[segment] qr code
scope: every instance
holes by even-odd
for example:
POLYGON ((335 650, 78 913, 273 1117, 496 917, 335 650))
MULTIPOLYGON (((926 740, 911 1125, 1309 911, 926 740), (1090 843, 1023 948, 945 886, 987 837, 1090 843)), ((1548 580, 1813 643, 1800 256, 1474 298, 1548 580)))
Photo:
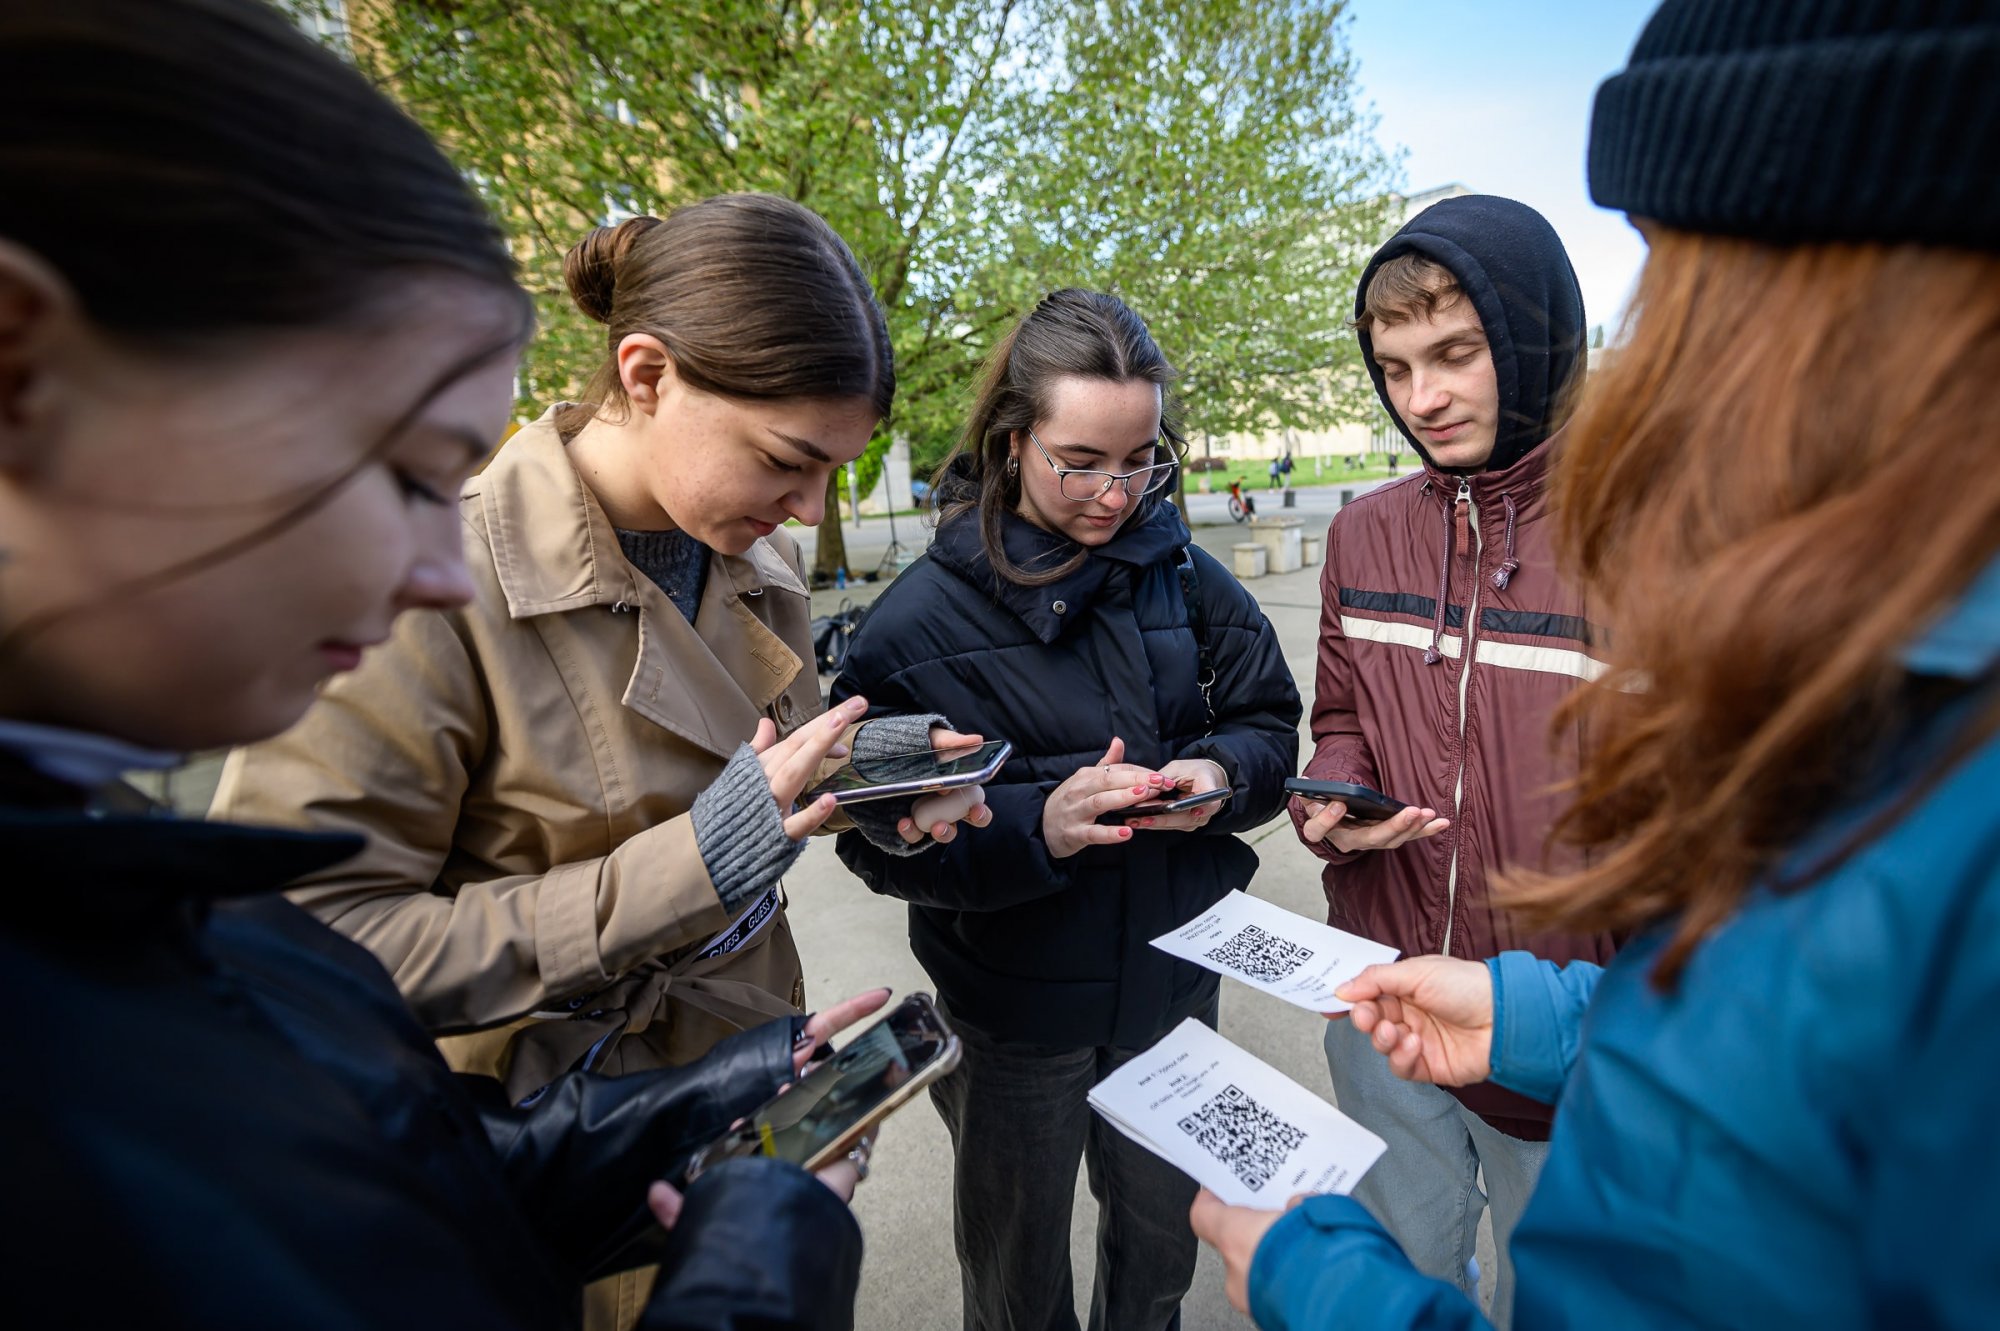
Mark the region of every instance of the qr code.
POLYGON ((1240 970, 1251 977, 1266 982, 1283 980, 1314 955, 1312 949, 1272 935, 1254 925, 1248 925, 1234 936, 1205 954, 1208 959, 1240 970))
POLYGON ((1260 1190, 1282 1166, 1287 1156, 1300 1144, 1306 1133, 1262 1106, 1232 1083, 1179 1123, 1180 1128, 1213 1157, 1225 1164, 1249 1190, 1260 1190))

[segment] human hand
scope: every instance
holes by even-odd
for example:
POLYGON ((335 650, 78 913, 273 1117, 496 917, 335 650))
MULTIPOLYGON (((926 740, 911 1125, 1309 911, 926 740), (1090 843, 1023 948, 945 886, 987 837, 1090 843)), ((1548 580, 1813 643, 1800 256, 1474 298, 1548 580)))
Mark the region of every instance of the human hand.
POLYGON ((840 703, 779 741, 774 721, 761 718, 750 744, 758 756, 773 796, 784 816, 783 823, 786 835, 794 841, 803 839, 825 823, 837 806, 832 794, 824 795, 796 812, 791 809, 806 785, 815 778, 826 759, 845 757, 849 748, 840 740, 848 728, 864 716, 868 706, 863 698, 855 697, 840 703))
POLYGON ((1124 762, 1123 740, 1114 736, 1099 763, 1079 769, 1052 791, 1045 802, 1042 822, 1045 841, 1050 855, 1058 860, 1070 857, 1087 845, 1127 842, 1134 833, 1128 825, 1099 825, 1096 820, 1101 814, 1149 799, 1158 799, 1167 788, 1166 778, 1159 773, 1124 762))
POLYGON ((1336 996, 1354 1005, 1346 1015, 1362 1033, 1369 1034, 1374 1048, 1388 1057, 1391 1069, 1401 1079, 1445 1086, 1462 1086, 1482 1082, 1490 1076, 1494 1009, 1491 974, 1484 963, 1434 955, 1369 967, 1336 990, 1336 996))
POLYGON ((1347 806, 1341 801, 1322 802, 1293 795, 1291 804, 1305 816, 1299 835, 1309 844, 1327 842, 1343 853, 1392 849, 1413 840, 1433 836, 1450 826, 1450 820, 1437 816, 1435 810, 1413 806, 1403 809, 1390 818, 1374 824, 1346 824, 1347 806))
MULTIPOLYGON (((815 1176, 845 1204, 851 1204, 857 1184, 867 1177, 869 1157, 874 1143, 871 1135, 863 1137, 853 1152, 832 1164, 815 1172, 815 1176)), ((681 1191, 665 1181, 656 1181, 649 1187, 646 1200, 649 1210, 662 1228, 671 1231, 677 1223, 684 1205, 684 1199, 681 1191)))
MULTIPOLYGON (((1240 1313, 1249 1316, 1247 1278, 1257 1248, 1268 1231, 1284 1213, 1229 1205, 1207 1189, 1201 1188, 1190 1210, 1190 1223, 1196 1237, 1217 1250, 1225 1265, 1225 1291, 1231 1305, 1240 1313)), ((1305 1201, 1305 1193, 1290 1198, 1286 1211, 1305 1201)))
MULTIPOLYGON (((975 786, 952 789, 921 797, 914 802, 910 815, 898 821, 897 832, 906 844, 915 845, 927 836, 940 843, 950 842, 956 835, 956 824, 961 821, 975 827, 984 827, 991 823, 992 813, 985 803, 983 787, 975 786)), ((972 748, 984 742, 980 734, 964 734, 935 726, 930 729, 930 742, 933 749, 972 748)))
POLYGON ((802 1075, 814 1061, 813 1055, 825 1049, 834 1034, 881 1009, 894 991, 885 987, 854 996, 810 1016, 797 1037, 793 1054, 794 1073, 802 1075))
MULTIPOLYGON (((1164 765, 1159 772, 1169 783, 1159 797, 1167 801, 1229 787, 1228 775, 1218 763, 1205 759, 1178 759, 1164 765)), ((1197 830, 1226 806, 1227 800, 1204 805, 1180 813, 1151 815, 1128 820, 1128 826, 1149 830, 1197 830)))

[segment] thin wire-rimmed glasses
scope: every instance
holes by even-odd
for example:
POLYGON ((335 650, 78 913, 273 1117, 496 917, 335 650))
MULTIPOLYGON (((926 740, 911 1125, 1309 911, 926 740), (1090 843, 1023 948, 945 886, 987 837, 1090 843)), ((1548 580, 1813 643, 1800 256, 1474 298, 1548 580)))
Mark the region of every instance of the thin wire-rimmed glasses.
POLYGON ((1079 503, 1093 502, 1107 494, 1114 485, 1122 482, 1126 495, 1137 498, 1155 491, 1167 482, 1177 464, 1172 461, 1150 465, 1127 473, 1114 473, 1102 470, 1067 468, 1059 465, 1030 428, 1029 436, 1058 478, 1060 491, 1067 500, 1079 503))

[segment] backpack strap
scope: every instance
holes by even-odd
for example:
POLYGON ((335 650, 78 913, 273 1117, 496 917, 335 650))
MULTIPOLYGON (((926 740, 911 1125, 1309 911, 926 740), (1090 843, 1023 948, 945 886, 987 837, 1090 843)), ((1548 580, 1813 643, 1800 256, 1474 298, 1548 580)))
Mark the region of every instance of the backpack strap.
POLYGON ((1198 656, 1198 683, 1202 696, 1207 722, 1211 732, 1216 721, 1212 700, 1212 690, 1216 681, 1216 671, 1210 648, 1208 626, 1198 573, 1190 547, 1184 546, 1180 551, 1177 573, 1189 623, 1195 637, 1198 656))

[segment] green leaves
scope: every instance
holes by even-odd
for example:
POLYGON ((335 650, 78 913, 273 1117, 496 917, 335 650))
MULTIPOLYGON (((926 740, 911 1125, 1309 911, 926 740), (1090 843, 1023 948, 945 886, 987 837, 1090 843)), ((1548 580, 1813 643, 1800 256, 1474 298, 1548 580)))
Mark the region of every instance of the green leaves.
POLYGON ((605 353, 603 330, 571 309, 561 281, 562 254, 596 224, 726 190, 766 189, 801 200, 829 218, 873 275, 890 322, 901 387, 893 429, 908 437, 920 471, 949 449, 980 357, 1045 290, 1068 284, 1117 291, 1140 312, 1179 367, 1190 426, 1215 433, 1327 425, 1364 416, 1374 406, 1344 321, 1361 264, 1385 230, 1393 167, 1355 103, 1342 0, 676 0, 388 0, 350 8, 352 57, 447 145, 515 235, 544 326, 523 370, 523 411, 578 392, 605 353))

